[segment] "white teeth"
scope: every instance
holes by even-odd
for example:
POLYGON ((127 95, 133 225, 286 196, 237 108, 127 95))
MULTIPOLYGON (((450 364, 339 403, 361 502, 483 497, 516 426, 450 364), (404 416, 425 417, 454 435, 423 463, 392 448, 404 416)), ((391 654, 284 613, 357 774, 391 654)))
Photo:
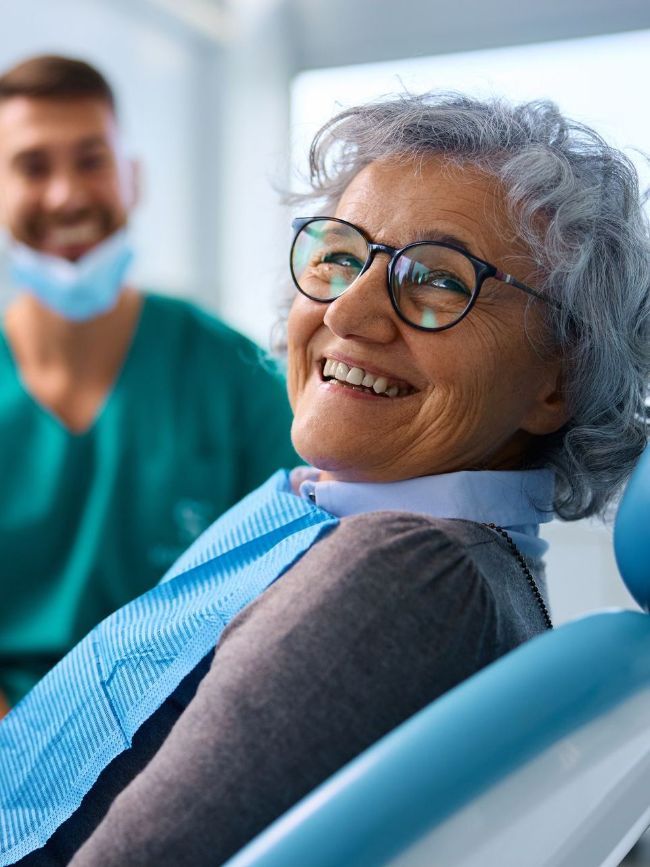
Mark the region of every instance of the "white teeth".
POLYGON ((334 359, 326 358, 323 364, 322 373, 323 377, 329 377, 341 382, 356 386, 362 386, 372 390, 377 394, 384 394, 390 398, 409 394, 409 388, 401 388, 397 385, 389 385, 388 377, 370 374, 360 367, 351 367, 344 363, 334 359))
POLYGON ((354 385, 361 385, 364 378, 364 371, 358 367, 354 367, 349 370, 346 379, 347 382, 354 385))
POLYGON ((345 363, 339 362, 333 372, 335 378, 340 381, 345 382, 350 369, 345 363))

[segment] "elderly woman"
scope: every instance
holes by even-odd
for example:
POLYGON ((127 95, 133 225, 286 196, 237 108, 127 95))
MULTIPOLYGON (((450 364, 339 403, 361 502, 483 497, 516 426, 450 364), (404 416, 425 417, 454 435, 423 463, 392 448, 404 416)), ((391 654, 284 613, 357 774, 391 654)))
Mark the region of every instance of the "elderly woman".
POLYGON ((549 626, 537 525, 554 514, 569 520, 603 512, 646 444, 646 391, 649 368, 650 261, 647 231, 632 165, 590 130, 567 121, 548 102, 517 106, 432 94, 377 103, 345 111, 319 132, 310 155, 315 216, 297 218, 290 262, 296 293, 288 320, 289 392, 294 411, 293 442, 311 468, 277 475, 208 532, 153 592, 115 615, 62 672, 40 685, 0 728, 25 770, 0 777, 3 803, 25 818, 2 864, 26 855, 23 863, 90 865, 213 865, 222 862, 273 819, 347 761, 450 687, 549 626), (43 742, 38 724, 49 711, 58 721, 43 742), (118 725, 97 710, 105 699, 114 710, 118 725), (24 746, 28 737, 41 737, 38 749, 24 746), (27 795, 40 782, 41 803, 27 795), (28 827, 40 815, 41 831, 28 827))

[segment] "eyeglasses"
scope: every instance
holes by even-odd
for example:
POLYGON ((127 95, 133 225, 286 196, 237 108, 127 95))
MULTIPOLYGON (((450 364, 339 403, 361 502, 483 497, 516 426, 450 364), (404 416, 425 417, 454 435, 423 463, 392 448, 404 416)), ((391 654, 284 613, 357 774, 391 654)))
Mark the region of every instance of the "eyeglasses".
POLYGON ((445 330, 459 323, 473 308, 485 279, 492 278, 513 286, 538 299, 556 306, 554 302, 502 271, 453 244, 440 241, 418 241, 399 248, 371 242, 358 227, 341 219, 326 217, 296 218, 292 223, 295 234, 290 253, 290 267, 293 280, 298 290, 313 301, 331 303, 350 288, 368 269, 377 253, 389 254, 387 289, 391 302, 396 313, 403 321, 417 329, 434 332, 445 330))

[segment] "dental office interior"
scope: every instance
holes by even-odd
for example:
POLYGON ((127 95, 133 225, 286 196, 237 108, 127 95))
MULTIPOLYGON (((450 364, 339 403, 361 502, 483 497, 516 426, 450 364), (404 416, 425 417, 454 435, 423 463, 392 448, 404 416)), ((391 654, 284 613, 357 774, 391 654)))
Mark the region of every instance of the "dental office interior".
MULTIPOLYGON (((36 53, 58 53, 82 58, 97 66, 115 87, 121 124, 128 148, 142 163, 141 199, 130 228, 136 255, 133 280, 138 285, 196 301, 266 348, 287 290, 287 254, 291 215, 281 192, 303 188, 308 144, 315 131, 340 108, 406 89, 417 94, 431 89, 503 95, 516 101, 549 97, 568 115, 592 126, 633 160, 645 186, 649 185, 650 119, 646 98, 650 69, 650 5, 644 0, 550 0, 546 2, 407 0, 169 0, 11 0, 0 5, 2 68, 36 53), (253 235, 258 255, 249 256, 253 235)), ((595 610, 611 608, 639 609, 619 577, 614 553, 611 521, 549 522, 541 531, 550 544, 546 562, 553 622, 559 626, 595 610)), ((650 864, 650 835, 644 835, 620 864, 650 864)), ((5 238, 0 241, 3 307, 12 296, 5 272, 5 238)))

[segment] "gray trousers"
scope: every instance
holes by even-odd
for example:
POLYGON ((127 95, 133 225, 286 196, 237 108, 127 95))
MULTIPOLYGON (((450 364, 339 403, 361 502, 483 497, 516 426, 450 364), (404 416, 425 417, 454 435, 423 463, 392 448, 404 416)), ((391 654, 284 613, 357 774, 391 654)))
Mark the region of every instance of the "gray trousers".
POLYGON ((439 695, 544 627, 513 558, 490 531, 469 523, 441 521, 399 513, 376 513, 346 519, 230 624, 211 661, 207 659, 140 730, 130 750, 112 762, 79 808, 46 845, 21 863, 81 867, 135 867, 139 865, 205 867, 221 864, 278 816, 352 758, 439 695), (505 586, 500 596, 480 563, 496 566, 496 586, 505 586))

